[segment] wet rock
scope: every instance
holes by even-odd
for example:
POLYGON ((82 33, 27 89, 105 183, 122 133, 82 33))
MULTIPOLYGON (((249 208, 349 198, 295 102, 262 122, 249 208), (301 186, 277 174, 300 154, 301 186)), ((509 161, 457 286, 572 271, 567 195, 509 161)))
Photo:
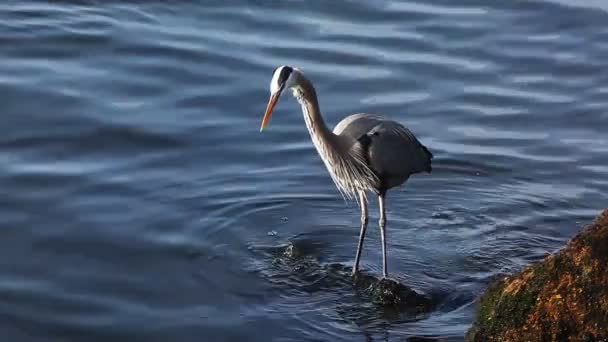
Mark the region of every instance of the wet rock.
POLYGON ((289 244, 285 249, 283 255, 289 258, 297 258, 301 257, 305 255, 303 251, 295 245, 293 244, 289 244))
POLYGON ((385 278, 379 279, 367 274, 359 273, 353 277, 354 287, 363 290, 370 297, 372 302, 379 305, 405 309, 408 308, 420 313, 432 311, 432 302, 429 298, 394 280, 385 278))
POLYGON ((542 261, 493 284, 479 300, 476 320, 466 336, 467 341, 608 341, 608 208, 588 227, 571 240, 565 248, 556 254, 547 257, 542 261))
POLYGON ((424 317, 424 315, 430 313, 437 303, 437 298, 433 299, 425 294, 418 292, 395 280, 378 278, 374 275, 360 272, 353 277, 351 266, 335 263, 324 263, 319 260, 317 245, 297 240, 280 247, 271 248, 272 266, 266 273, 273 281, 286 284, 290 289, 301 293, 312 294, 320 292, 327 293, 341 293, 342 302, 338 306, 344 308, 347 317, 367 317, 375 315, 379 312, 392 319, 400 319, 413 320, 424 317))

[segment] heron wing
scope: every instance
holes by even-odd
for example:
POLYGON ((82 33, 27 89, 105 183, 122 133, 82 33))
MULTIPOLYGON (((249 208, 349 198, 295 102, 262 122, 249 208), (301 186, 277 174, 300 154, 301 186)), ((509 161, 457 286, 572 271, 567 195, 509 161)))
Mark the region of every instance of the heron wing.
POLYGON ((412 174, 425 171, 430 173, 432 154, 424 145, 423 146, 409 129, 395 121, 385 119, 381 116, 370 114, 354 114, 342 120, 334 129, 335 134, 348 138, 352 143, 351 149, 363 149, 368 159, 368 164, 379 177, 394 177, 399 184, 412 174))
POLYGON ((433 156, 431 152, 423 145, 419 141, 410 130, 399 123, 394 121, 386 120, 373 128, 368 134, 371 139, 369 150, 370 163, 373 169, 378 171, 380 174, 397 177, 409 177, 409 175, 425 171, 430 172, 432 168, 431 161, 433 156))
POLYGON ((336 125, 333 131, 333 133, 340 136, 352 138, 353 142, 357 141, 361 136, 368 133, 372 129, 384 120, 381 116, 370 114, 360 113, 351 115, 345 118, 336 125))

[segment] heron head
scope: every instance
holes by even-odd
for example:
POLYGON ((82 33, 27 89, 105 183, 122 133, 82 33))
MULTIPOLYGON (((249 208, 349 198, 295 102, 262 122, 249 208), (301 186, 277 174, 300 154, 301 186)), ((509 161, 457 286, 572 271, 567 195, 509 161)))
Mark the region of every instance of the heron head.
POLYGON ((295 68, 288 66, 279 66, 274 70, 270 85, 270 97, 265 111, 260 129, 260 133, 265 128, 271 116, 272 112, 278 101, 278 100, 284 89, 293 87, 296 85, 296 81, 298 70, 295 68))

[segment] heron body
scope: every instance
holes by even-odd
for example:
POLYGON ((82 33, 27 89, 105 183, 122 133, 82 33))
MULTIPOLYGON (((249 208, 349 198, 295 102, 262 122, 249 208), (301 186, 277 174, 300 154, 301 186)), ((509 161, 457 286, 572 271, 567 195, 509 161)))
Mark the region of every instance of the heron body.
POLYGON ((357 273, 367 225, 367 192, 373 192, 379 197, 380 217, 379 223, 381 234, 383 261, 383 277, 387 277, 385 196, 388 190, 402 184, 413 174, 424 172, 431 172, 432 153, 423 145, 418 140, 411 131, 396 121, 386 119, 379 115, 362 113, 350 115, 338 123, 332 131, 328 128, 323 119, 319 107, 316 92, 312 84, 299 69, 287 66, 282 66, 275 69, 270 86, 271 96, 262 123, 261 130, 265 127, 278 100, 284 89, 290 88, 301 106, 305 122, 314 145, 338 189, 345 197, 357 199, 361 207, 361 224, 359 242, 352 273, 357 273))
POLYGON ((424 171, 431 172, 431 155, 427 148, 423 146, 409 130, 397 122, 384 119, 380 116, 369 114, 353 114, 344 119, 334 128, 333 133, 345 140, 351 141, 350 149, 360 149, 360 153, 366 157, 365 164, 376 174, 377 180, 369 190, 379 194, 393 187, 400 185, 406 181, 410 175, 424 171))

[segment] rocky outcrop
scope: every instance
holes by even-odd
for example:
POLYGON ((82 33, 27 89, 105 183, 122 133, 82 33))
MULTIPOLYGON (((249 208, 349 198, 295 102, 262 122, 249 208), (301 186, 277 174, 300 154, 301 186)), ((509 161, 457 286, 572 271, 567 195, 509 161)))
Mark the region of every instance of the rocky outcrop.
POLYGON ((608 341, 608 208, 597 219, 569 242, 565 248, 516 274, 501 280, 492 285, 479 300, 476 320, 466 336, 467 341, 608 341))

